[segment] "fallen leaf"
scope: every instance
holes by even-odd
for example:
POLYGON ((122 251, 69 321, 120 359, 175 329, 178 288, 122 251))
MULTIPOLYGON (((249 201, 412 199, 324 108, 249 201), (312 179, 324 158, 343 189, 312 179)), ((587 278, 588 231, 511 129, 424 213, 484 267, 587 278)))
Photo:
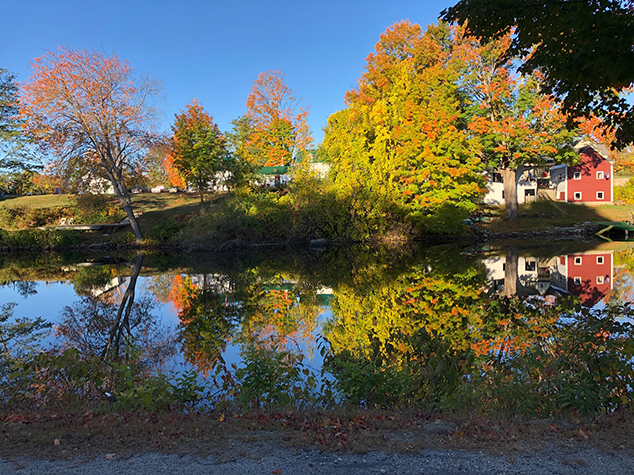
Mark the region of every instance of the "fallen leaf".
POLYGON ((282 470, 281 469, 277 469, 277 470, 272 471, 272 474, 279 475, 277 474, 281 474, 282 470))
POLYGON ((62 443, 61 442, 59 439, 55 439, 54 441, 54 445, 57 446, 58 446, 62 443))
POLYGON ((219 418, 219 422, 224 422, 225 418, 225 416, 226 415, 222 414, 221 415, 219 418))
POLYGON ((105 455, 105 459, 107 460, 111 460, 115 458, 114 457, 116 456, 116 453, 108 453, 105 455))

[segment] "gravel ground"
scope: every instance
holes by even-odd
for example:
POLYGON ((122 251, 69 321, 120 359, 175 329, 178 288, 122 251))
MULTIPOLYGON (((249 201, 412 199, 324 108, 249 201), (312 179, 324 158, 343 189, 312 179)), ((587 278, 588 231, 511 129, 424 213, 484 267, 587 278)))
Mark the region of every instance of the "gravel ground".
POLYGON ((86 475, 119 474, 151 475, 200 474, 245 475, 254 474, 309 474, 330 475, 383 474, 424 475, 487 474, 634 474, 634 458, 623 453, 605 453, 592 448, 568 450, 549 448, 538 452, 496 456, 481 452, 433 450, 424 450, 417 454, 388 454, 381 452, 362 454, 342 454, 284 448, 273 444, 260 444, 255 446, 245 446, 233 455, 218 455, 205 457, 170 455, 147 453, 123 459, 115 454, 103 454, 97 458, 53 461, 30 458, 0 459, 0 474, 39 475, 77 474, 86 475))

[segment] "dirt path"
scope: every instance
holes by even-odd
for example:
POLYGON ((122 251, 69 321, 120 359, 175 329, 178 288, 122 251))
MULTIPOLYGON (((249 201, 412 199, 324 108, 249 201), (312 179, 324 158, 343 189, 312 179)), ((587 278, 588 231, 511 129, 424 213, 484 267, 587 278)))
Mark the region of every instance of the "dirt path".
POLYGON ((295 450, 270 444, 233 447, 239 451, 232 454, 217 455, 205 457, 171 455, 148 453, 125 458, 110 454, 103 454, 95 458, 51 461, 17 458, 9 460, 0 460, 0 474, 38 475, 77 474, 85 475, 120 474, 152 475, 199 474, 239 475, 258 474, 302 474, 329 475, 394 474, 411 475, 430 474, 441 475, 474 474, 488 475, 499 474, 634 474, 634 458, 620 453, 605 453, 592 448, 576 449, 548 448, 539 453, 509 454, 495 456, 481 452, 428 449, 415 454, 387 454, 383 452, 360 454, 326 453, 313 450, 295 450))

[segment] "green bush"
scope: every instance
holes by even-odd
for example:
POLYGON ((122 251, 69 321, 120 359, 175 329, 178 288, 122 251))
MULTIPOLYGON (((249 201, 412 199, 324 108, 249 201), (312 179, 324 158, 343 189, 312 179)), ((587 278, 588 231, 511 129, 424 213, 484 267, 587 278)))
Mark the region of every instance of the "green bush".
POLYGON ((614 186, 614 197, 615 201, 626 204, 630 205, 634 204, 634 180, 630 179, 624 186, 614 186))
POLYGON ((174 220, 170 220, 166 221, 162 221, 152 228, 146 237, 148 240, 156 242, 166 241, 172 238, 177 234, 183 229, 185 225, 174 220))
POLYGON ((6 231, 0 229, 0 246, 15 247, 44 247, 48 246, 55 247, 67 247, 81 242, 81 234, 77 231, 67 230, 52 230, 28 229, 16 231, 6 231))
POLYGON ((108 196, 100 194, 82 194, 77 197, 74 207, 75 224, 115 223, 124 219, 126 215, 118 206, 114 205, 112 201, 108 196))

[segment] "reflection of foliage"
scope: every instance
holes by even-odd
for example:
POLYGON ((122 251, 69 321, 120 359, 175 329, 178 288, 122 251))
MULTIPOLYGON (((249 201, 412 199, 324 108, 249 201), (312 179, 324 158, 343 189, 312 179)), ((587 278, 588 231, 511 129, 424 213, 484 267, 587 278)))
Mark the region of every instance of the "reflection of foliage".
MULTIPOLYGON (((88 358, 98 355, 102 355, 108 346, 112 329, 116 322, 119 305, 101 300, 93 297, 85 296, 70 306, 66 306, 62 314, 62 321, 55 329, 57 335, 64 337, 66 346, 77 349, 80 355, 88 358)), ((132 344, 135 352, 139 352, 136 357, 143 360, 145 365, 149 367, 155 367, 168 357, 174 355, 175 345, 174 339, 159 326, 151 312, 153 304, 148 296, 133 303, 129 317, 129 326, 131 334, 127 345, 119 348, 119 354, 109 356, 115 360, 123 358, 125 352, 129 356, 132 344)))
POLYGON ((338 288, 332 309, 337 318, 326 325, 325 334, 335 352, 347 350, 358 356, 370 352, 374 340, 378 345, 374 351, 387 352, 388 347, 395 346, 406 352, 412 348, 408 338, 424 329, 446 339, 453 349, 466 349, 480 325, 478 314, 472 310, 481 296, 484 279, 483 271, 476 267, 466 267, 463 271, 452 274, 446 272, 446 268, 439 259, 433 266, 422 265, 396 278, 383 282, 377 280, 367 281, 370 274, 367 269, 363 276, 364 281, 354 281, 354 286, 338 288), (394 329, 398 329, 399 340, 395 340, 394 329))
POLYGON ((92 289, 106 286, 109 283, 113 276, 112 269, 105 266, 90 266, 86 267, 79 267, 72 277, 72 281, 74 286, 75 292, 79 295, 88 295, 92 289))
POLYGON ((47 335, 51 324, 39 317, 34 319, 21 318, 13 319, 13 315, 14 303, 11 303, 0 306, 0 361, 6 364, 6 360, 29 351, 33 351, 34 343, 39 341, 47 335))
POLYGON ((228 302, 225 297, 208 288, 191 285, 191 281, 187 277, 181 290, 187 292, 182 300, 182 305, 179 313, 179 317, 183 325, 180 334, 183 344, 185 359, 205 373, 214 367, 219 362, 223 363, 222 354, 236 327, 242 316, 244 310, 239 306, 228 302))
POLYGON ((577 410, 586 413, 595 413, 602 409, 612 410, 631 403, 634 374, 632 359, 634 352, 632 319, 634 310, 631 306, 609 306, 601 310, 590 310, 577 303, 563 302, 557 305, 535 301, 528 305, 515 300, 504 300, 494 305, 489 305, 487 336, 474 349, 478 357, 479 366, 474 367, 473 373, 460 392, 455 393, 452 405, 463 403, 477 404, 481 409, 540 416, 577 410))

